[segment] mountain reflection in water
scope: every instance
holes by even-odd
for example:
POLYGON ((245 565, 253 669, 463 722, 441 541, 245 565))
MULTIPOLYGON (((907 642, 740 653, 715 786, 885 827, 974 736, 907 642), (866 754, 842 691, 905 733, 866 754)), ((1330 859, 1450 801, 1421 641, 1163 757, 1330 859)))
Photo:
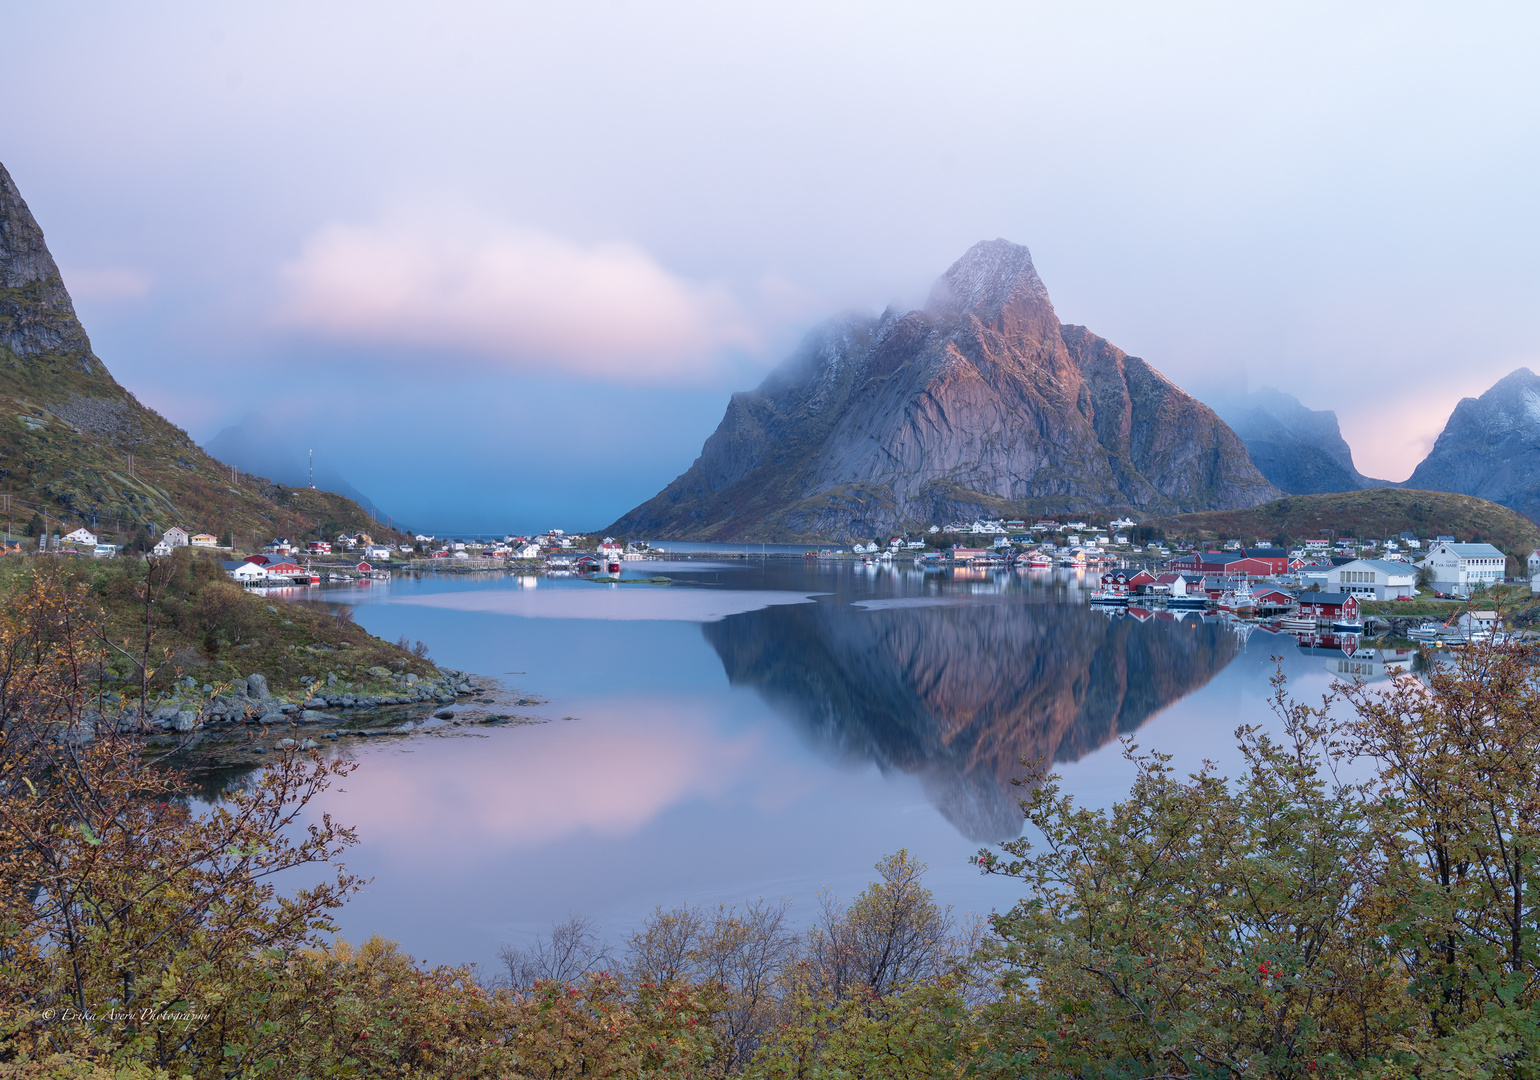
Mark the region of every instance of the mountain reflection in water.
POLYGON ((966 837, 984 843, 1019 835, 1023 819, 1009 780, 1025 774, 1022 760, 1072 761, 1137 728, 1162 709, 1206 684, 1240 652, 1243 642, 1219 620, 1116 617, 1076 604, 992 602, 870 610, 824 601, 736 614, 702 627, 733 685, 752 686, 769 704, 801 726, 818 746, 837 758, 917 774, 935 807, 966 837))

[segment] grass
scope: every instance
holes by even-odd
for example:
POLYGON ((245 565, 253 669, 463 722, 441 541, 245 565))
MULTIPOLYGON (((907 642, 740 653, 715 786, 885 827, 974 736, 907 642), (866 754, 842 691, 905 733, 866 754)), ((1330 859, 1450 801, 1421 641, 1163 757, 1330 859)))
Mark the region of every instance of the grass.
MULTIPOLYGON (((335 676, 349 691, 366 694, 399 692, 396 673, 437 677, 431 661, 403 646, 373 636, 354 623, 349 609, 313 601, 286 601, 249 592, 229 581, 214 557, 184 547, 165 560, 156 573, 161 588, 149 613, 154 634, 151 650, 151 699, 169 692, 176 681, 190 675, 198 685, 240 684, 252 673, 262 673, 276 696, 300 696, 307 684, 335 676)), ((118 648, 110 650, 104 678, 126 701, 139 697, 138 671, 130 657, 142 657, 145 608, 141 598, 149 564, 139 560, 64 559, 44 556, 0 559, 0 600, 26 587, 33 574, 56 574, 85 594, 101 632, 118 648)))
POLYGON ((294 539, 330 537, 341 531, 365 530, 380 540, 399 541, 404 535, 376 524, 354 501, 332 493, 283 486, 250 474, 235 473, 198 447, 186 432, 142 404, 120 385, 90 350, 90 343, 74 314, 50 299, 50 288, 60 291, 57 280, 0 291, 0 341, 21 341, 24 355, 0 344, 0 494, 7 495, 11 527, 24 527, 35 513, 48 517, 51 532, 62 521, 125 541, 143 527, 156 534, 173 525, 220 536, 228 530, 248 548, 282 534, 294 539))
POLYGON ((1374 539, 1397 538, 1401 532, 1411 532, 1423 538, 1452 534, 1459 542, 1488 542, 1522 562, 1532 548, 1540 547, 1540 526, 1511 510, 1490 501, 1464 495, 1393 488, 1381 488, 1320 495, 1293 495, 1247 509, 1186 514, 1154 522, 1171 540, 1208 541, 1232 538, 1269 540, 1283 535, 1296 542, 1330 535, 1374 539))

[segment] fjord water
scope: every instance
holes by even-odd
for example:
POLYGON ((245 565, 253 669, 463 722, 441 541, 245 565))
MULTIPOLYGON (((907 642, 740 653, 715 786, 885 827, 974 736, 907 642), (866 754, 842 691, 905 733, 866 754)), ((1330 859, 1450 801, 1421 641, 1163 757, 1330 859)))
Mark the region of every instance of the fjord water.
POLYGON ((491 676, 546 704, 512 710, 547 722, 352 747, 360 766, 323 805, 360 833, 347 865, 373 881, 340 915, 347 938, 383 933, 426 961, 493 963, 499 942, 524 943, 570 913, 591 915, 617 943, 656 905, 790 897, 801 921, 812 920, 821 888, 849 899, 866 884, 879 857, 904 847, 931 866, 928 882, 943 901, 980 914, 1015 902, 1011 881, 981 877, 966 860, 981 847, 1023 830, 1012 779, 1023 774, 1021 759, 1049 759, 1081 802, 1104 806, 1126 790, 1132 772, 1118 739, 1174 753, 1180 766, 1234 762, 1232 731, 1242 722, 1268 723, 1267 681, 1279 653, 1299 692, 1316 693, 1329 679, 1320 657, 1301 654, 1292 639, 1200 617, 1110 615, 1089 607, 1077 572, 948 571, 771 558, 628 564, 627 576, 667 575, 674 585, 614 584, 544 577, 411 576, 324 592, 376 635, 424 640, 440 664, 491 676))

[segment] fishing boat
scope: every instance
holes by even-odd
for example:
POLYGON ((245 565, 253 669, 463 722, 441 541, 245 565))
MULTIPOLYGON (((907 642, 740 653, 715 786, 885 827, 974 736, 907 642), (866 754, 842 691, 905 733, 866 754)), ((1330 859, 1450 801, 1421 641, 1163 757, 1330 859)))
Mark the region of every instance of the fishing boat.
POLYGON ((1095 605, 1103 605, 1126 606, 1129 601, 1127 594, 1113 589, 1097 589, 1090 594, 1090 602, 1095 605))
POLYGON ((1053 560, 1048 555, 1037 553, 1030 556, 1026 561, 1026 566, 1030 569, 1050 569, 1053 565, 1053 560))
POLYGON ((1254 614, 1255 610, 1255 602, 1248 583, 1244 579, 1221 595, 1218 605, 1220 610, 1243 616, 1254 614))
POLYGON ((1276 619, 1276 624, 1280 630, 1291 632, 1301 632, 1312 631, 1316 629, 1316 621, 1312 618, 1307 618, 1296 616, 1284 616, 1276 619))

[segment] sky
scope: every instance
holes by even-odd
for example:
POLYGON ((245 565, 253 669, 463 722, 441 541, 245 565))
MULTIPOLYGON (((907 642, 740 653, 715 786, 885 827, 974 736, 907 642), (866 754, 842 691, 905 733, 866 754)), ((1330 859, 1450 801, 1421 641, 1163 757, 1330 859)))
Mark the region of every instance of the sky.
POLYGON ((1336 414, 1364 474, 1402 481, 1427 451, 1457 401, 1540 359, 1540 218, 1535 205, 1540 68, 1532 62, 1540 11, 1530 4, 668 4, 366 3, 125 5, 7 5, 0 155, 42 225, 96 349, 120 382, 227 461, 294 482, 314 449, 318 473, 346 481, 399 523, 444 534, 603 527, 690 465, 735 390, 752 389, 812 325, 840 311, 919 306, 934 279, 975 241, 1002 236, 1028 246, 1062 320, 1087 325, 1200 397, 1271 385, 1336 414))

